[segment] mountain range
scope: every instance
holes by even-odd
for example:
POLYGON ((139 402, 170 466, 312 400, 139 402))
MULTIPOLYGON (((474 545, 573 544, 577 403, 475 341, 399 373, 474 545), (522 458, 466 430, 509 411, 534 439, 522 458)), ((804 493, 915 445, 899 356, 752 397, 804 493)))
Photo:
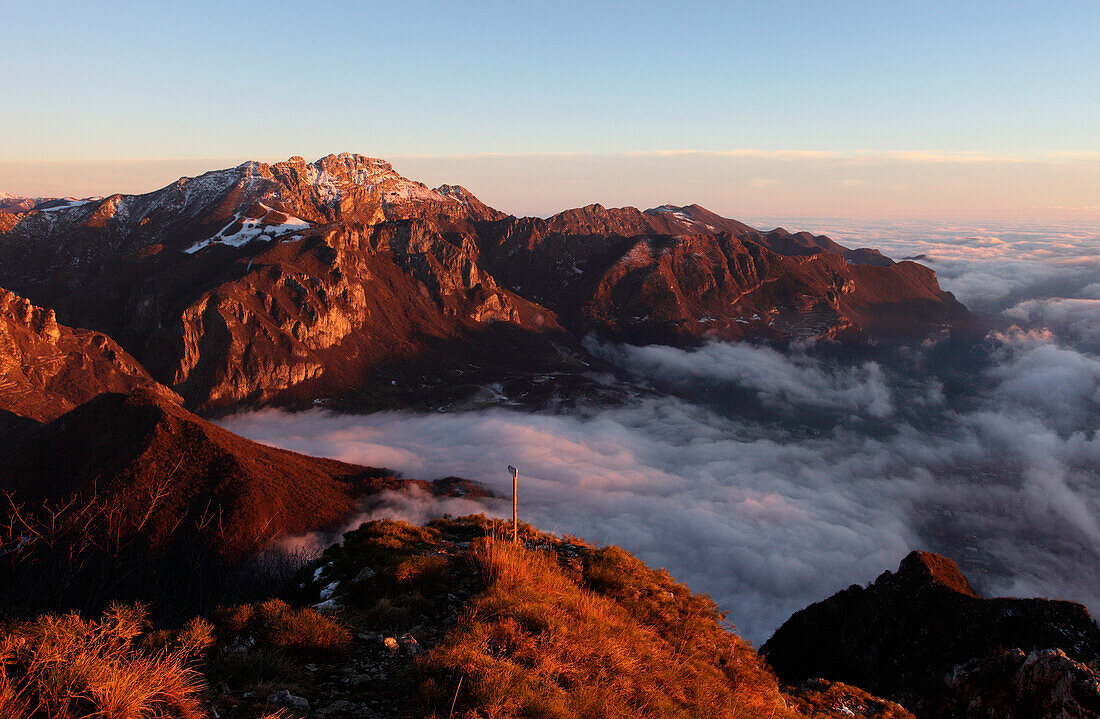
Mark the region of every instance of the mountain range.
POLYGON ((712 339, 774 341, 819 337, 850 343, 906 341, 974 331, 976 319, 937 283, 934 271, 911 261, 894 262, 874 250, 845 248, 826 237, 777 229, 763 232, 695 206, 609 209, 595 204, 543 218, 511 216, 487 206, 462 186, 430 187, 402 177, 384 160, 341 153, 309 163, 299 157, 273 164, 252 162, 186 179, 150 193, 79 200, 6 197, 0 209, 0 286, 52 312, 60 324, 106 334, 141 365, 152 379, 180 395, 193 410, 216 411, 268 403, 296 406, 316 401, 363 409, 392 404, 394 389, 415 383, 448 397, 466 395, 487 383, 549 373, 580 376, 594 363, 581 342, 590 332, 625 342, 691 345, 712 339))

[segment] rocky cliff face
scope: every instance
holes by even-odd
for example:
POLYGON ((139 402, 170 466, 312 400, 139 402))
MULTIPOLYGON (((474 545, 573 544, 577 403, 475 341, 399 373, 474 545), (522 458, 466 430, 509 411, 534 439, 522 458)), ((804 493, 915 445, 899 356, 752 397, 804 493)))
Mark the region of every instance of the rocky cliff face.
POLYGON ((947 679, 949 715, 972 719, 1025 719, 1036 718, 1081 719, 1100 716, 1100 660, 1087 663, 1075 661, 1060 649, 1035 650, 1028 652, 1015 648, 991 656, 973 660, 957 667, 947 679))
POLYGON ((207 410, 264 402, 337 401, 360 406, 409 382, 469 385, 500 380, 501 372, 568 372, 571 364, 584 368, 580 337, 592 331, 635 342, 695 343, 704 339, 915 338, 969 328, 971 317, 924 267, 842 247, 825 237, 779 230, 763 233, 695 206, 651 209, 584 207, 546 219, 505 217, 459 186, 430 188, 402 177, 385 161, 343 153, 308 163, 297 157, 272 165, 254 162, 189 178, 147 195, 39 202, 30 210, 7 213, 0 231, 0 282, 57 311, 61 321, 106 332, 193 407, 207 410))
MULTIPOLYGON (((905 558, 896 573, 886 572, 868 587, 854 586, 793 615, 760 650, 782 678, 795 682, 816 676, 844 682, 898 701, 922 717, 1011 716, 996 713, 997 706, 1058 706, 1065 698, 1089 707, 1100 695, 1094 672, 1100 657, 1100 630, 1081 604, 1043 599, 980 598, 950 559, 918 551, 905 558)), ((1019 716, 1086 717, 1092 713, 1062 713, 1019 714, 1019 716)))
POLYGON ((158 375, 198 407, 211 408, 236 404, 344 396, 394 379, 378 375, 379 368, 400 363, 409 371, 414 365, 437 369, 480 355, 493 365, 491 351, 506 357, 507 344, 515 342, 537 356, 555 354, 548 336, 562 332, 553 313, 501 287, 479 266, 476 246, 468 241, 449 241, 422 219, 333 226, 258 247, 253 254, 234 256, 229 248, 202 251, 194 261, 162 252, 138 264, 139 270, 92 286, 112 288, 102 302, 90 302, 88 292, 75 293, 57 304, 64 312, 82 317, 120 337, 158 375))
POLYGON ((59 324, 53 309, 44 309, 13 293, 0 289, 0 413, 41 422, 49 421, 103 392, 127 392, 139 388, 148 388, 170 401, 181 401, 175 394, 155 381, 138 362, 106 335, 88 330, 76 329, 59 324))

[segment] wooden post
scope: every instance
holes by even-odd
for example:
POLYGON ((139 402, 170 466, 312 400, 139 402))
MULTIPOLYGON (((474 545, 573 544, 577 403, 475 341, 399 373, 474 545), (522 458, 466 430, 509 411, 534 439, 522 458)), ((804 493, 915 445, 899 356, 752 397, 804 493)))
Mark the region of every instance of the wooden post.
POLYGON ((516 467, 509 465, 508 469, 512 476, 513 514, 513 543, 518 543, 518 500, 517 495, 518 475, 518 471, 516 467))

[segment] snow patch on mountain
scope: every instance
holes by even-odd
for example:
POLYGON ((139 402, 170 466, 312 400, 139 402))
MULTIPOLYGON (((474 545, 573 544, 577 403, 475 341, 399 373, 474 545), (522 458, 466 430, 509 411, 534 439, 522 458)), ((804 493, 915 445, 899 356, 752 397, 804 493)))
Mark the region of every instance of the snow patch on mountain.
POLYGON ((36 206, 36 210, 42 212, 54 212, 82 207, 91 203, 92 200, 76 200, 72 198, 65 198, 51 201, 45 206, 36 206))
POLYGON ((666 204, 658 207, 646 210, 644 214, 655 215, 663 215, 680 223, 689 227, 705 227, 711 232, 716 231, 714 227, 706 224, 695 218, 686 212, 686 208, 675 206, 670 204, 666 204))
POLYGON ((273 209, 260 203, 263 214, 256 218, 243 216, 239 213, 233 216, 230 222, 213 237, 199 242, 184 251, 188 254, 193 254, 213 244, 221 244, 236 247, 241 247, 257 239, 273 239, 290 235, 309 229, 312 225, 308 221, 273 209))

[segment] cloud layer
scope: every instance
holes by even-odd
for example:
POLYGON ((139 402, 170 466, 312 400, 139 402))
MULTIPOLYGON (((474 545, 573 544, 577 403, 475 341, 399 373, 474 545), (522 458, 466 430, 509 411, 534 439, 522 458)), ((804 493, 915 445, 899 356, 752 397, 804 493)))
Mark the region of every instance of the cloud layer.
MULTIPOLYGON (((295 450, 364 464, 385 465, 419 478, 459 474, 508 491, 507 464, 521 467, 521 513, 539 526, 626 547, 653 564, 664 566, 695 589, 712 593, 751 640, 759 642, 794 611, 850 584, 868 581, 913 548, 928 548, 955 556, 980 587, 992 594, 1046 595, 1079 600, 1100 609, 1100 530, 1095 519, 1100 509, 1100 438, 1081 427, 1095 419, 1100 389, 1100 363, 1097 359, 1027 337, 1002 343, 1003 361, 985 376, 994 386, 972 411, 961 413, 938 407, 946 419, 935 435, 903 421, 884 437, 840 425, 814 436, 794 435, 727 416, 672 397, 588 415, 544 415, 497 409, 449 414, 381 413, 358 418, 321 412, 291 414, 270 410, 227 419, 224 426, 249 437, 295 450)), ((785 364, 783 372, 801 369, 801 377, 780 376, 779 384, 825 382, 824 403, 850 402, 853 413, 868 411, 861 387, 889 395, 869 405, 883 410, 902 398, 879 377, 836 373, 802 362, 785 364)), ((716 346, 693 352, 663 348, 646 359, 687 378, 718 368, 713 357, 746 349, 716 346)), ((426 499, 389 498, 385 515, 421 520, 430 514, 458 509, 429 507, 426 499)), ((768 351, 738 357, 739 365, 763 372, 778 359, 768 351)), ((811 394, 771 395, 809 403, 811 394)))

